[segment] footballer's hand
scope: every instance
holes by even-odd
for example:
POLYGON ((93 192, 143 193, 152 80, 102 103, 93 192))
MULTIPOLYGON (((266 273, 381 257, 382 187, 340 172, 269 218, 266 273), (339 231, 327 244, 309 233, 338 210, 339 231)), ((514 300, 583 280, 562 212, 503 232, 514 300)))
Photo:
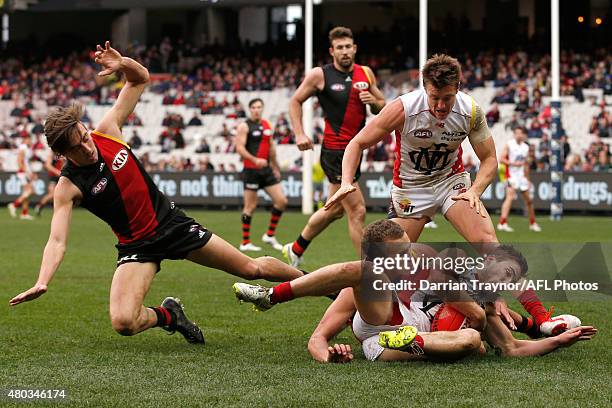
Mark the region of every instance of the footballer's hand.
POLYGON ((306 150, 313 149, 313 143, 311 139, 307 136, 304 134, 296 134, 296 143, 299 150, 302 151, 306 150))
POLYGON ((266 159, 260 158, 256 158, 255 161, 255 166, 259 169, 261 169, 268 166, 268 162, 266 159))
POLYGON ((327 362, 332 363, 340 363, 338 364, 348 363, 353 360, 353 356, 352 351, 350 345, 340 344, 334 344, 334 346, 329 346, 328 349, 329 354, 327 362))
POLYGON ((105 47, 103 48, 98 44, 96 47, 96 51, 94 55, 94 61, 102 66, 104 69, 97 74, 100 76, 104 76, 109 75, 119 70, 121 66, 122 58, 121 54, 116 50, 110 46, 110 41, 105 41, 105 47))
POLYGON ((8 302, 12 306, 28 301, 34 300, 42 295, 47 292, 47 285, 38 284, 16 296, 8 302))
POLYGON ((559 342, 560 347, 568 347, 572 345, 578 341, 589 340, 595 336, 597 332, 597 329, 591 326, 581 326, 568 330, 555 337, 559 342))
POLYGON ((356 191, 356 187, 351 184, 347 185, 343 183, 341 186, 332 197, 330 197, 324 206, 325 211, 331 208, 336 204, 341 202, 347 195, 355 191, 356 191))
POLYGON ((516 331, 517 328, 513 319, 509 313, 509 310, 506 302, 503 298, 499 298, 494 302, 496 315, 500 317, 501 319, 511 330, 516 331))
POLYGON ((373 104, 377 102, 377 100, 371 92, 367 91, 363 91, 358 94, 358 95, 360 99, 363 104, 373 104))
POLYGON ((469 202, 470 208, 475 209, 477 214, 479 214, 484 218, 486 218, 487 214, 486 210, 483 204, 480 199, 480 196, 473 191, 474 190, 469 189, 469 190, 455 196, 451 197, 452 200, 457 201, 463 200, 469 202))

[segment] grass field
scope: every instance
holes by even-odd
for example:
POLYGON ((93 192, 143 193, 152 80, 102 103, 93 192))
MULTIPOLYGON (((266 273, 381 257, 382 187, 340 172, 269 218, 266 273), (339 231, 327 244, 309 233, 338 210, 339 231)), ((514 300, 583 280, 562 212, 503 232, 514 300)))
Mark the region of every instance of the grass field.
MULTIPOLYGON (((0 213, 0 297, 3 301, 0 364, 0 389, 17 388, 67 389, 69 396, 66 406, 109 406, 124 407, 149 406, 353 406, 449 406, 456 407, 525 406, 612 406, 611 302, 607 301, 556 304, 557 312, 572 312, 601 330, 594 340, 542 357, 506 360, 491 353, 452 364, 430 363, 367 363, 349 329, 338 338, 357 349, 355 361, 348 365, 323 365, 310 360, 305 343, 330 300, 322 298, 301 299, 265 313, 253 313, 249 307, 237 303, 230 288, 236 278, 183 261, 165 261, 147 297, 147 305, 157 305, 167 294, 182 297, 190 317, 202 325, 208 343, 202 348, 187 344, 180 335, 170 337, 157 328, 133 337, 121 337, 112 330, 108 316, 108 294, 116 257, 114 235, 105 224, 84 211, 76 210, 68 252, 47 294, 35 301, 9 309, 8 299, 34 284, 49 227, 50 212, 32 222, 20 222, 0 213)), ((511 219, 517 233, 500 235, 500 240, 559 242, 612 241, 612 218, 568 217, 561 223, 551 223, 541 217, 542 234, 528 233, 525 219, 511 219)), ((312 243, 307 253, 305 270, 355 257, 348 239, 345 221, 339 221, 312 243)), ((187 211, 190 215, 235 245, 240 237, 240 215, 236 212, 187 211)), ((307 219, 299 213, 284 214, 278 230, 279 241, 292 241, 307 219)), ((425 230, 422 241, 451 241, 460 239, 441 218, 439 230, 425 230)), ((269 215, 259 211, 254 217, 252 232, 256 243, 265 229, 269 215)), ((9 400, 0 398, 0 407, 12 406, 9 400)), ((369 215, 368 221, 382 216, 369 215)))

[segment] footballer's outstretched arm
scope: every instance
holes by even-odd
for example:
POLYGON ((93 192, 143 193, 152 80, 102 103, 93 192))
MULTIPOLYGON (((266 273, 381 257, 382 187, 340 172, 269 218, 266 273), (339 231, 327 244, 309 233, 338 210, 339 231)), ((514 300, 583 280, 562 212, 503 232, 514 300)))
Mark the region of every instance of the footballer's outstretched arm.
POLYGON ((342 331, 347 326, 347 322, 352 318, 356 311, 352 288, 347 288, 342 290, 337 298, 328 308, 309 339, 308 346, 308 351, 315 360, 321 362, 330 362, 343 363, 350 362, 353 358, 352 351, 350 345, 340 344, 329 345, 329 341, 342 331))
POLYGON ((46 293, 49 284, 62 261, 65 254, 72 212, 73 205, 76 200, 81 197, 81 193, 76 186, 65 177, 61 177, 56 188, 54 195, 54 209, 49 238, 44 250, 38 279, 36 283, 33 287, 11 299, 9 304, 13 306, 23 302, 33 300, 46 293))

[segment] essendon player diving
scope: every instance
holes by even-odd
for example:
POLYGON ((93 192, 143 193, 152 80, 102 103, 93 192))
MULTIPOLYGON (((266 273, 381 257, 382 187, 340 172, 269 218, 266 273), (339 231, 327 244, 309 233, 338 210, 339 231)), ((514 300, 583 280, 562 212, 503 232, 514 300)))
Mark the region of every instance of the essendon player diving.
POLYGON ((50 150, 45 161, 44 166, 49 178, 47 190, 47 194, 41 198, 40 202, 35 207, 35 214, 40 216, 44 207, 50 202, 52 202, 55 188, 61 174, 61 170, 65 162, 64 158, 50 150))
POLYGON ((277 225, 287 204, 287 199, 282 190, 280 183, 280 169, 276 157, 276 152, 272 136, 273 131, 270 124, 267 120, 261 119, 264 106, 263 102, 259 97, 249 101, 249 118, 238 126, 236 138, 236 151, 243 158, 244 164, 243 174, 244 186, 244 203, 242 217, 242 229, 243 237, 239 250, 244 251, 261 251, 260 247, 254 245, 250 239, 250 226, 253 213, 257 207, 258 197, 256 192, 260 189, 264 189, 271 199, 273 204, 267 232, 262 237, 262 241, 271 245, 274 249, 282 250, 282 245, 276 240, 275 233, 277 225))
POLYGON ((38 279, 34 286, 10 300, 10 306, 38 298, 45 293, 65 253, 73 205, 79 204, 110 225, 118 238, 118 259, 110 290, 110 315, 113 328, 121 335, 129 336, 153 327, 160 327, 171 332, 178 331, 191 343, 204 343, 204 337, 199 327, 185 316, 180 299, 168 296, 159 307, 143 307, 142 302, 163 259, 185 259, 250 279, 286 280, 302 276, 302 273, 273 258, 265 257, 251 259, 183 213, 161 193, 127 145, 122 140, 120 128, 133 110, 149 79, 148 70, 132 59, 121 56, 107 41, 104 48, 98 45, 94 60, 104 68, 98 75, 103 76, 119 71, 123 73, 126 81, 114 105, 104 116, 95 130, 88 130, 80 121, 82 108, 77 105, 57 109, 49 114, 45 123, 45 134, 51 150, 67 159, 56 188, 50 236, 44 251, 38 279))
MULTIPOLYGON (((334 63, 315 68, 308 73, 290 101, 289 111, 291 123, 295 133, 297 146, 301 150, 313 149, 312 140, 305 134, 302 124, 302 104, 312 96, 317 95, 325 116, 325 128, 320 160, 321 165, 330 183, 328 193, 329 198, 340 188, 343 152, 350 141, 364 126, 366 117, 366 105, 370 105, 371 112, 376 114, 385 106, 384 96, 377 86, 375 77, 370 67, 358 65, 354 62, 357 49, 351 30, 344 27, 336 27, 329 32, 330 47, 329 51, 334 63)), ((296 241, 283 247, 283 252, 293 266, 301 264, 303 254, 310 242, 332 222, 342 217, 346 210, 348 218, 348 227, 351 241, 359 253, 365 215, 365 205, 363 196, 357 183, 360 175, 358 172, 353 179, 353 184, 359 192, 329 213, 320 209, 312 215, 296 241)))

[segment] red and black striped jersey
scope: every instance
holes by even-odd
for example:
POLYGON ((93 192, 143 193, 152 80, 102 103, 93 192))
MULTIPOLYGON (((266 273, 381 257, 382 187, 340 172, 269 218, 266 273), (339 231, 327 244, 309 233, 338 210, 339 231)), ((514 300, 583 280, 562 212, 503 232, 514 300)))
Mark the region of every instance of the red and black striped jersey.
MULTIPOLYGON (((248 126, 248 130, 246 144, 246 150, 255 157, 264 159, 268 161, 270 157, 270 148, 273 131, 269 122, 263 119, 258 122, 252 121, 251 119, 247 119, 246 123, 248 126)), ((257 168, 254 162, 244 158, 244 168, 257 168)))
MULTIPOLYGON (((61 171, 65 161, 64 160, 63 156, 59 156, 54 154, 51 165, 53 167, 56 169, 61 171)), ((56 175, 54 174, 49 171, 48 172, 48 176, 53 177, 56 175)))
POLYGON ((83 197, 80 205, 110 225, 117 236, 120 244, 130 243, 151 237, 171 219, 179 211, 157 187, 135 156, 127 144, 116 138, 94 131, 90 133, 99 153, 98 163, 87 166, 77 166, 70 161, 63 167, 61 175, 67 177, 82 193, 83 197))
POLYGON ((371 83, 368 73, 361 65, 354 64, 353 71, 348 73, 337 70, 332 63, 322 67, 324 75, 324 88, 317 95, 325 116, 325 124, 323 146, 328 149, 339 150, 345 149, 349 142, 365 126, 366 114, 366 106, 359 98, 360 92, 369 90, 371 83))

